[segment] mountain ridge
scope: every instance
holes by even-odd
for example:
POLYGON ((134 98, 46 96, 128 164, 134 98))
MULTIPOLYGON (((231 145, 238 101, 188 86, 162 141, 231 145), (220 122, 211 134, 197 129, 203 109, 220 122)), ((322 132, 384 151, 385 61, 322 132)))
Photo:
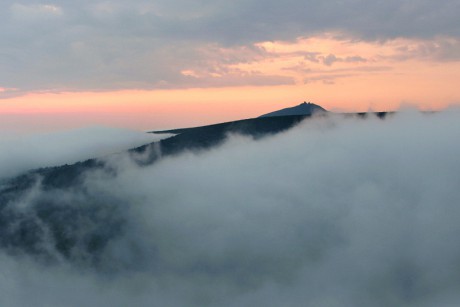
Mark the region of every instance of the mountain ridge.
POLYGON ((327 110, 320 106, 316 104, 309 102, 305 102, 304 100, 304 102, 296 106, 282 109, 264 114, 258 117, 258 118, 269 117, 286 116, 301 115, 312 115, 316 113, 321 113, 328 112, 327 110))
MULTIPOLYGON (((112 198, 110 202, 101 202, 101 195, 88 193, 86 182, 88 171, 98 171, 97 176, 102 180, 108 180, 117 175, 118 169, 102 157, 102 159, 90 159, 72 164, 31 170, 21 175, 0 181, 0 233, 8 235, 0 236, 0 250, 12 253, 23 252, 48 261, 61 258, 78 263, 91 263, 96 266, 103 265, 103 255, 109 241, 119 237, 122 232, 124 218, 116 212, 125 205, 112 198), (37 193, 37 191, 47 192, 44 194, 40 193, 27 205, 32 214, 27 214, 13 206, 30 193, 37 193), (56 251, 51 253, 41 245, 44 234, 38 232, 45 225, 50 231, 50 235, 56 251), (96 230, 82 236, 75 230, 87 221, 95 221, 96 230), (75 258, 72 252, 77 246, 83 256, 75 258), (112 212, 100 223, 100 212, 112 212), (79 197, 69 199, 62 197, 47 197, 50 196, 75 195, 79 197)), ((311 115, 299 115, 295 116, 279 116, 255 118, 205 126, 153 132, 157 133, 175 133, 175 136, 141 146, 127 151, 128 158, 139 166, 145 166, 155 163, 163 158, 175 156, 187 151, 198 152, 222 144, 229 134, 235 133, 258 139, 288 130, 305 119, 311 118, 311 115)), ((377 113, 377 117, 384 118, 387 113, 377 113)), ((358 114, 358 117, 366 117, 366 113, 358 114)))

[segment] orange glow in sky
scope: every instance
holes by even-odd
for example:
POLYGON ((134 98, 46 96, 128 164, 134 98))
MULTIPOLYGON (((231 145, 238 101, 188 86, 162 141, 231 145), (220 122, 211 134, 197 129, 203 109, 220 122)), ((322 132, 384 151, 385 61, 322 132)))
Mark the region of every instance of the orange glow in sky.
MULTIPOLYGON (((250 75, 259 78, 274 76, 291 78, 293 82, 289 85, 213 86, 187 89, 127 90, 93 92, 30 93, 0 100, 0 121, 36 130, 48 130, 93 125, 105 125, 144 130, 194 126, 254 117, 278 109, 295 105, 305 101, 311 101, 332 111, 351 112, 372 110, 379 111, 395 110, 402 104, 412 104, 422 109, 440 109, 460 102, 460 93, 455 81, 460 79, 460 62, 450 59, 442 49, 450 39, 441 37, 433 41, 398 39, 374 43, 348 40, 333 34, 326 34, 316 37, 298 39, 294 42, 260 42, 253 46, 264 52, 257 59, 247 62, 228 64, 226 68, 231 78, 236 79, 242 76, 250 75)), ((192 67, 183 69, 182 74, 192 78, 206 78, 217 80, 224 77, 219 73, 209 73, 192 67)), ((238 49, 220 49, 221 54, 244 52, 238 49)), ((15 90, 0 87, 0 94, 15 90)))

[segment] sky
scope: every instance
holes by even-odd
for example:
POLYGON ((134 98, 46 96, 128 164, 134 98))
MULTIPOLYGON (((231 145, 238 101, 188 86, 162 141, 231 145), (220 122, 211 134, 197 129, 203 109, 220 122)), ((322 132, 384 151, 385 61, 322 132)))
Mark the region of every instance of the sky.
MULTIPOLYGON (((391 306, 422 307, 459 305, 460 218, 459 165, 460 143, 455 141, 460 130, 459 109, 427 114, 415 111, 402 111, 381 120, 371 116, 365 120, 350 117, 334 116, 310 119, 285 132, 257 139, 231 134, 224 143, 209 150, 191 151, 166 157, 150 165, 138 165, 126 154, 105 156, 106 168, 86 171, 76 182, 64 189, 42 184, 39 178, 30 188, 0 207, 0 306, 225 306, 303 306, 326 307, 358 306, 375 307, 391 306)), ((25 156, 13 155, 9 161, 0 159, 0 169, 20 167, 25 156)), ((53 140, 43 138, 24 154, 34 159, 40 146, 49 147, 53 140)), ((57 146, 53 155, 58 156, 69 152, 65 146, 57 146)), ((1 186, 2 197, 15 190, 1 186)), ((86 154, 96 154, 95 148, 89 148, 86 154)), ((117 133, 120 144, 127 141, 117 133)), ((80 137, 75 142, 80 145, 84 140, 80 137)))
POLYGON ((252 117, 307 101, 313 101, 329 110, 343 112, 395 110, 402 105, 414 105, 421 109, 440 109, 460 103, 460 96, 456 82, 460 77, 460 41, 459 0, 390 0, 386 1, 350 0, 323 1, 317 0, 290 0, 281 2, 272 0, 197 0, 69 1, 3 0, 0 16, 0 129, 13 132, 48 131, 98 125, 144 130, 198 125, 252 117))

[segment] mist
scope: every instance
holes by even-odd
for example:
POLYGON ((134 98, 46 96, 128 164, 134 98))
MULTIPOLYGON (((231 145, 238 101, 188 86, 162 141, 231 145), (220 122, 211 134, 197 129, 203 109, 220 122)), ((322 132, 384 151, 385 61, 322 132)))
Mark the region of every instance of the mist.
POLYGON ((87 159, 96 158, 123 151, 152 142, 158 141, 171 136, 171 134, 150 134, 138 131, 123 129, 98 126, 93 126, 84 128, 62 131, 44 133, 26 134, 27 135, 13 132, 5 132, 0 134, 0 179, 6 178, 18 175, 28 170, 43 167, 58 166, 64 164, 70 164, 87 159))
MULTIPOLYGON (((164 158, 149 166, 139 166, 128 154, 105 157, 106 166, 117 171, 88 171, 81 186, 61 190, 41 188, 40 181, 21 197, 2 205, 1 219, 15 219, 2 234, 3 245, 0 260, 0 305, 7 306, 311 306, 454 306, 459 304, 460 226, 460 145, 457 140, 460 123, 458 109, 431 114, 407 110, 382 119, 333 116, 309 119, 286 132, 256 140, 240 135, 229 135, 224 144, 205 151, 192 151, 164 158), (36 225, 38 237, 33 246, 14 245, 13 238, 26 221, 36 225), (64 254, 57 246, 56 227, 74 243, 64 254), (89 237, 104 242, 85 249, 89 237)), ((97 153, 89 149, 86 154, 93 156, 97 153)))

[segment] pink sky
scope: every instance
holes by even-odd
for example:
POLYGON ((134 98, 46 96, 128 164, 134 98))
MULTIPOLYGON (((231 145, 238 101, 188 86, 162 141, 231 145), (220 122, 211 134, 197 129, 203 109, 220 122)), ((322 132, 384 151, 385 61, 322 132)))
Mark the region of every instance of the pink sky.
MULTIPOLYGON (((354 42, 346 39, 337 39, 332 34, 308 38, 299 38, 294 42, 259 42, 253 47, 264 51, 263 55, 246 62, 225 65, 225 76, 197 68, 185 69, 181 73, 191 78, 210 80, 208 87, 181 89, 143 90, 125 90, 90 92, 34 92, 0 100, 0 116, 4 126, 14 127, 18 130, 50 130, 71 128, 92 125, 106 125, 141 130, 157 129, 201 125, 238 119, 255 117, 270 111, 298 104, 305 100, 319 104, 329 110, 338 112, 385 111, 398 109, 401 104, 410 104, 422 109, 440 109, 460 102, 460 94, 455 81, 460 79, 460 62, 443 59, 441 46, 448 39, 442 38, 428 41, 401 39, 390 40, 382 43, 354 42), (269 76, 290 77, 294 84, 282 85, 220 86, 214 84, 216 80, 224 78, 231 79, 244 78, 252 73, 255 79, 269 76)), ((247 50, 224 48, 213 52, 227 55, 244 57, 247 50)))
POLYGON ((36 132, 100 125, 146 130, 202 125, 253 117, 272 111, 310 101, 334 112, 392 111, 407 103, 421 109, 440 109, 460 103, 460 92, 457 84, 460 77, 460 26, 457 14, 460 3, 454 0, 442 0, 435 3, 420 3, 408 0, 368 1, 364 2, 347 0, 335 2, 291 0, 289 5, 276 1, 203 2, 199 4, 181 0, 133 0, 128 3, 120 0, 99 1, 80 3, 58 0, 48 3, 27 0, 19 2, 8 0, 1 11, 0 48, 0 131, 36 132))
MULTIPOLYGON (((460 40, 457 33, 444 26, 447 20, 459 20, 449 14, 453 4, 447 2, 435 8, 419 7, 411 2, 388 3, 396 23, 391 25, 378 20, 382 7, 356 8, 348 12, 355 17, 341 16, 339 28, 330 30, 338 15, 327 15, 339 8, 331 7, 322 13, 322 19, 310 24, 300 14, 295 24, 309 35, 295 37, 290 27, 295 11, 290 15, 278 15, 279 25, 257 34, 273 38, 262 40, 227 23, 224 33, 217 31, 206 37, 199 31, 169 40, 167 36, 158 38, 157 28, 145 23, 123 25, 125 12, 140 20, 170 16, 177 25, 197 26, 198 19, 210 24, 205 29, 213 29, 214 14, 228 12, 222 3, 209 11, 196 7, 178 11, 168 5, 161 7, 147 5, 144 1, 136 0, 130 8, 114 0, 87 8, 93 12, 93 22, 107 26, 99 37, 100 28, 91 28, 93 24, 86 24, 87 32, 71 23, 74 17, 88 23, 86 6, 75 7, 67 3, 32 5, 14 3, 3 13, 7 30, 0 30, 11 36, 11 42, 0 49, 7 57, 0 64, 3 73, 0 77, 0 122, 0 129, 12 131, 48 131, 96 125, 104 125, 141 130, 148 130, 201 125, 254 117, 271 111, 309 101, 335 112, 380 111, 396 110, 402 105, 409 104, 421 109, 440 109, 460 103, 460 92, 457 84, 460 79, 460 40), (436 22, 438 34, 425 35, 428 31, 426 20, 436 10, 441 10, 436 22), (33 33, 34 27, 45 30, 62 28, 65 32, 33 33), (420 17, 418 28, 412 28, 407 15, 420 17), (375 17, 376 21, 361 20, 360 10, 375 17), (13 31, 26 45, 16 50, 18 39, 14 40, 13 31), (146 37, 137 28, 145 25, 146 37), (132 32, 120 36, 122 28, 132 32), (309 30, 316 27, 320 30, 313 33, 309 30), (330 23, 321 24, 328 17, 330 23), (286 32, 276 32, 283 29, 290 29, 286 32), (349 20, 356 20, 357 26, 349 20)), ((254 17, 269 18, 251 11, 252 17, 247 25, 258 29, 254 17)), ((316 9, 321 11, 324 7, 316 2, 316 9)), ((356 4, 345 1, 351 8, 356 4)), ((167 22, 161 29, 167 31, 167 22)), ((265 27, 272 26, 268 19, 265 27)))

